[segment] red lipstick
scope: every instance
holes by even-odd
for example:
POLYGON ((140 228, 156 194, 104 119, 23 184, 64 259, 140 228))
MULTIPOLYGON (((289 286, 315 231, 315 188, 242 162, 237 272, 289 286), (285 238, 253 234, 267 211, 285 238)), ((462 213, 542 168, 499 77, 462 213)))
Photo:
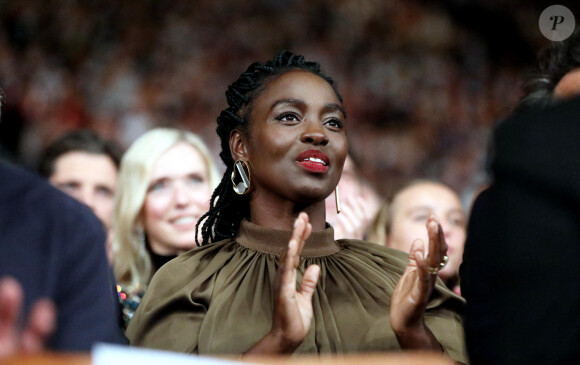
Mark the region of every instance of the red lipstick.
POLYGON ((310 149, 299 154, 296 160, 304 169, 310 172, 317 173, 324 173, 328 170, 328 166, 330 161, 327 155, 320 151, 315 149, 310 149))

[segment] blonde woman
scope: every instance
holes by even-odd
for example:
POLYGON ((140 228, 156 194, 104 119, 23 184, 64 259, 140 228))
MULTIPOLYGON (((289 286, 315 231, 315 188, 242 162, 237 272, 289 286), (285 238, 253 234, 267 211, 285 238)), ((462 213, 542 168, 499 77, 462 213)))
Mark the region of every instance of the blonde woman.
POLYGON ((123 305, 123 313, 126 325, 129 322, 153 274, 164 264, 181 253, 196 247, 195 227, 202 214, 208 210, 211 193, 219 181, 218 172, 206 146, 199 137, 190 132, 166 128, 158 128, 149 131, 136 140, 125 153, 121 162, 118 185, 115 201, 114 228, 114 257, 113 262, 120 300, 123 305))

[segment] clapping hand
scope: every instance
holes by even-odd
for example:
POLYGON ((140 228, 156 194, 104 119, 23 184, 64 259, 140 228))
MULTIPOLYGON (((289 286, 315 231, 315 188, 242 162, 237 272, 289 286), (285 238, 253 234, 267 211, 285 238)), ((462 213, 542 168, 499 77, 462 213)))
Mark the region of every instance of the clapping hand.
POLYGON ((8 277, 2 277, 0 280, 0 359, 4 358, 17 353, 30 353, 42 351, 47 340, 53 332, 55 327, 56 311, 53 303, 46 299, 39 300, 34 305, 27 320, 21 330, 19 327, 19 317, 23 304, 23 294, 21 286, 15 279, 8 277))
POLYGON ((396 286, 391 299, 390 318, 392 327, 402 348, 442 350, 441 346, 425 324, 424 317, 426 307, 436 282, 438 271, 445 262, 447 247, 442 229, 435 217, 431 216, 426 222, 429 240, 428 252, 426 256, 425 246, 422 240, 416 240, 413 244, 409 256, 409 261, 405 271, 396 286))
POLYGON ((286 353, 291 353, 299 346, 306 336, 310 328, 313 316, 312 297, 318 280, 320 269, 317 265, 311 265, 305 270, 299 290, 296 286, 296 270, 300 262, 300 255, 305 244, 312 231, 312 227, 308 220, 308 214, 300 213, 294 224, 294 229, 286 251, 281 257, 274 285, 274 304, 272 330, 245 354, 286 353))

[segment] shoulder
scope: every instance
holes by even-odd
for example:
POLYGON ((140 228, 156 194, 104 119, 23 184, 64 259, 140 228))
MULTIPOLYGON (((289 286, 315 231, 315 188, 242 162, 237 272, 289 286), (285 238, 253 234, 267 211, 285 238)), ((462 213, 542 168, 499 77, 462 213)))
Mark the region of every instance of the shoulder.
POLYGON ((558 194, 571 194, 578 198, 580 191, 577 172, 580 171, 580 159, 569 157, 580 155, 580 144, 577 139, 580 134, 580 123, 577 122, 580 117, 580 98, 575 98, 550 107, 514 115, 501 123, 494 130, 490 152, 491 160, 491 168, 496 180, 509 179, 542 189, 546 189, 558 194))
POLYGON ((36 175, 23 169, 0 162, 0 217, 3 228, 3 234, 0 239, 5 246, 20 245, 23 238, 26 237, 27 249, 55 250, 55 246, 61 246, 66 247, 67 252, 78 250, 83 251, 85 255, 90 255, 98 246, 92 245, 97 241, 103 245, 106 239, 106 234, 101 223, 88 207, 55 188, 43 179, 36 175))
POLYGON ((174 286, 187 286, 193 279, 197 282, 203 281, 219 272, 224 266, 238 251, 241 247, 232 239, 228 239, 195 248, 178 256, 162 266, 154 275, 150 283, 149 288, 156 286, 159 282, 161 287, 168 287, 168 283, 174 286))
POLYGON ((68 225, 72 223, 78 224, 85 222, 90 226, 96 225, 98 228, 98 218, 91 212, 89 208, 50 185, 46 180, 26 170, 0 162, 0 206, 11 209, 0 209, 0 215, 22 221, 28 218, 37 225, 49 222, 52 227, 64 223, 68 225))

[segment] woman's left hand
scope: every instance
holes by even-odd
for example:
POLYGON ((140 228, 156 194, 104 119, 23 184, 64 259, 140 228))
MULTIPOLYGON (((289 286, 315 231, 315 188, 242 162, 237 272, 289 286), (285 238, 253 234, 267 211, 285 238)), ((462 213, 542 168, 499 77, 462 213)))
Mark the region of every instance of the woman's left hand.
POLYGON ((434 216, 430 216, 426 222, 429 240, 429 250, 425 258, 425 244, 420 240, 416 240, 413 244, 409 256, 409 261, 405 271, 396 286, 391 299, 390 315, 391 325, 402 348, 413 349, 433 349, 441 351, 441 346, 425 324, 424 317, 426 307, 436 282, 438 271, 447 251, 447 246, 442 228, 434 216))

